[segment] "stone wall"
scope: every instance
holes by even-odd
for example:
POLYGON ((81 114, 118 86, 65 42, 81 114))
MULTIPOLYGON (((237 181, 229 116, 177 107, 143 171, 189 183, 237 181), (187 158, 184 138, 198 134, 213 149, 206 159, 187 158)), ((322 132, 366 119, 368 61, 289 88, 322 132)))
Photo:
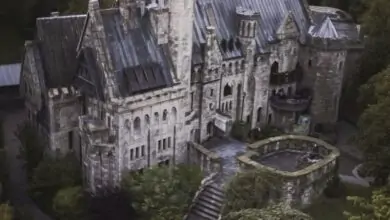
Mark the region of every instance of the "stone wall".
POLYGON ((255 143, 248 146, 249 151, 245 154, 237 158, 241 169, 243 170, 252 169, 260 169, 274 174, 281 178, 283 182, 282 197, 284 202, 289 205, 300 207, 305 207, 309 205, 320 196, 327 185, 328 181, 336 174, 335 169, 337 169, 337 159, 341 153, 334 147, 321 140, 312 137, 292 135, 284 135, 263 140, 255 143), (308 151, 314 146, 318 146, 320 154, 325 158, 303 169, 293 172, 282 171, 262 164, 255 161, 254 158, 258 158, 275 152, 286 150, 291 150, 308 151))

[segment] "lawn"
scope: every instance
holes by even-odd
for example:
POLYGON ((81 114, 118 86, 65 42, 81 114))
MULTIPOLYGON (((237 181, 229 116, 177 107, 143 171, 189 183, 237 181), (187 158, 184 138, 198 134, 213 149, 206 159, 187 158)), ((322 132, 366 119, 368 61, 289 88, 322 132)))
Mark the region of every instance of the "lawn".
MULTIPOLYGON (((346 197, 341 197, 343 198, 335 199, 321 198, 310 207, 303 211, 312 216, 314 220, 344 220, 348 219, 343 216, 343 211, 347 210, 353 213, 353 207, 351 202, 346 201, 346 197)), ((355 185, 346 184, 347 192, 347 196, 354 196, 369 197, 371 194, 371 189, 355 185)))

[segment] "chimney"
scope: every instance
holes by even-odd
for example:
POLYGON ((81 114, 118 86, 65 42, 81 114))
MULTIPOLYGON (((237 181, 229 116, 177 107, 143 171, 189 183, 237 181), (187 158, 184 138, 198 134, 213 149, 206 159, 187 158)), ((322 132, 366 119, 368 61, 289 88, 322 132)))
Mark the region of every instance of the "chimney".
POLYGON ((57 11, 53 11, 55 12, 51 12, 50 16, 52 17, 56 17, 60 15, 61 14, 57 11))
POLYGON ((136 22, 137 16, 137 2, 136 2, 133 0, 120 0, 119 3, 119 9, 123 19, 123 25, 126 32, 128 28, 132 29, 137 27, 137 20, 136 22))

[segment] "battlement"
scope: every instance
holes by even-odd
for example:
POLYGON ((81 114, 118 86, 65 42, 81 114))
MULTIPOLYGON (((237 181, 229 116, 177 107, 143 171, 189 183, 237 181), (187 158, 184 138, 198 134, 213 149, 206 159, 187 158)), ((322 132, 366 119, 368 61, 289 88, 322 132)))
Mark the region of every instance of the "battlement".
POLYGON ((70 87, 66 87, 50 88, 48 91, 48 96, 50 99, 57 100, 62 99, 71 98, 75 97, 80 96, 80 92, 73 87, 74 86, 68 86, 70 87))

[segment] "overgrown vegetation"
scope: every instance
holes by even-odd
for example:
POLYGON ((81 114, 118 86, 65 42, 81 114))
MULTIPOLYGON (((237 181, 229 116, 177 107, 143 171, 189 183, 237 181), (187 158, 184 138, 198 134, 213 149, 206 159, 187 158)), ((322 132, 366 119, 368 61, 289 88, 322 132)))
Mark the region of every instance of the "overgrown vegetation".
POLYGON ((123 188, 130 195, 133 200, 133 206, 140 216, 140 219, 151 220, 182 220, 183 216, 187 213, 190 205, 203 177, 199 168, 184 165, 180 165, 174 168, 162 167, 155 167, 144 171, 143 174, 137 173, 130 173, 125 176, 123 182, 123 188))
POLYGON ((229 182, 226 188, 225 199, 226 199, 223 212, 225 214, 232 212, 239 211, 245 209, 260 209, 265 207, 268 203, 270 198, 273 198, 274 200, 278 200, 280 196, 279 193, 282 182, 281 177, 275 176, 274 174, 263 171, 256 169, 254 169, 249 171, 237 173, 235 177, 229 182))
POLYGON ((312 218, 310 216, 298 210, 290 208, 281 203, 281 189, 283 181, 280 177, 270 173, 256 169, 238 173, 229 183, 226 189, 225 198, 225 202, 223 212, 223 220, 283 220, 297 219, 308 220, 312 218), (271 200, 274 205, 269 205, 271 200))
POLYGON ((25 168, 26 168, 28 178, 31 178, 33 171, 43 159, 44 150, 44 146, 35 128, 29 123, 25 121, 25 123, 18 125, 15 135, 19 140, 21 145, 20 155, 24 160, 26 164, 25 168))
POLYGON ((348 210, 344 213, 348 218, 348 220, 386 220, 390 219, 390 187, 384 187, 373 191, 372 196, 369 198, 354 196, 347 197, 347 200, 355 207, 353 208, 358 208, 359 212, 355 214, 348 211, 348 210))

